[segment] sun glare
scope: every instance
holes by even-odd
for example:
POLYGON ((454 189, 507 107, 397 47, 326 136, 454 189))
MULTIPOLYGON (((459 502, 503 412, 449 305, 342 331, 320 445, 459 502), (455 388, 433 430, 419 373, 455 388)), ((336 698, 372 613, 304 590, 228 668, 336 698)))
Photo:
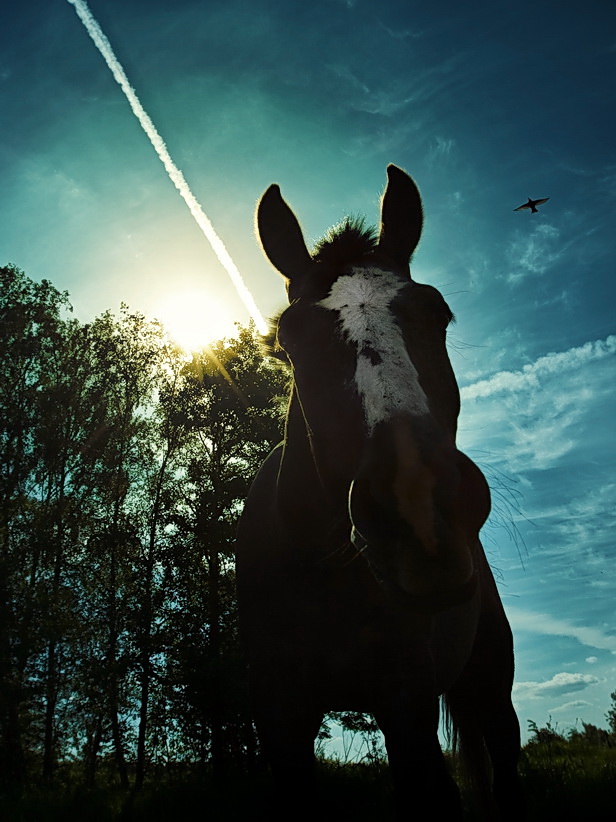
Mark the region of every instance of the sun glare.
POLYGON ((171 338, 187 352, 195 351, 225 337, 236 336, 237 330, 229 311, 224 304, 205 291, 183 291, 169 296, 159 303, 156 315, 164 326, 171 338))

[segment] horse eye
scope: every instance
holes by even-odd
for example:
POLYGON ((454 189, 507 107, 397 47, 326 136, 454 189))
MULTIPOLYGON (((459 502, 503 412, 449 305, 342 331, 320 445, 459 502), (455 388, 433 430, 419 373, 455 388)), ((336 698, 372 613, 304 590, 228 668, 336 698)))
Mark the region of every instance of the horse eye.
POLYGON ((278 343, 285 351, 289 352, 303 341, 309 327, 309 318, 306 313, 299 304, 294 303, 282 313, 278 321, 277 334, 278 343))
POLYGON ((283 350, 289 352, 294 346, 294 342, 297 338, 297 335, 290 331, 287 323, 279 323, 276 338, 278 346, 283 350))

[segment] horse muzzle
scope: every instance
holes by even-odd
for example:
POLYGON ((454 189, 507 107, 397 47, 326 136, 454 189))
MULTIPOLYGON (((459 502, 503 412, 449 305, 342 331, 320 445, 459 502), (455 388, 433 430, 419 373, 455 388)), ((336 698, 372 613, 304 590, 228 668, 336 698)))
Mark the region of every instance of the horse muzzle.
POLYGON ((427 462, 409 438, 401 459, 398 442, 368 448, 360 470, 350 487, 348 504, 352 528, 351 542, 367 561, 384 588, 393 596, 406 598, 408 605, 423 611, 438 611, 463 603, 474 595, 477 588, 474 557, 480 523, 466 521, 464 511, 466 485, 464 467, 455 448, 445 447, 427 462))

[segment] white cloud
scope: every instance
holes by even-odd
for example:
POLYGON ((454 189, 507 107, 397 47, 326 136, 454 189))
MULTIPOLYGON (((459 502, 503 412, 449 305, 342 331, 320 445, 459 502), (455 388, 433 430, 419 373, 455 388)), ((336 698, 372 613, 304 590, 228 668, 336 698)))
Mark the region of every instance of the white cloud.
POLYGON ((606 444, 596 441, 592 421, 606 416, 607 404, 614 395, 613 366, 610 360, 616 352, 616 334, 602 340, 591 341, 563 352, 549 353, 515 371, 500 371, 485 379, 461 387, 462 409, 459 442, 463 450, 472 451, 479 449, 497 456, 496 463, 508 474, 549 469, 562 461, 564 456, 578 447, 584 437, 586 446, 585 460, 590 458, 590 450, 600 448, 604 454, 606 444))
POLYGON ((599 659, 595 656, 588 656, 585 661, 589 664, 595 664, 598 660, 599 659))
POLYGON ((488 397, 500 392, 518 392, 540 387, 543 378, 575 369, 587 363, 616 353, 616 335, 610 335, 604 340, 591 341, 563 352, 552 352, 539 358, 533 363, 527 364, 517 371, 501 371, 489 378, 464 387, 460 391, 462 401, 484 397, 488 397))
POLYGON ((508 282, 517 284, 530 275, 540 275, 557 262, 566 250, 567 244, 559 243, 560 231, 555 227, 543 222, 535 225, 530 234, 517 233, 509 245, 507 252, 508 261, 513 268, 507 276, 508 282))
MULTIPOLYGON (((586 493, 571 500, 565 505, 557 516, 557 521, 553 527, 559 536, 558 541, 566 553, 573 546, 595 545, 600 549, 613 544, 613 536, 616 524, 616 482, 607 482, 593 488, 586 493)), ((588 564, 591 557, 584 553, 584 564, 588 564)))
POLYGON ((558 696, 582 690, 601 682, 598 678, 588 674, 560 672, 556 674, 549 680, 542 682, 531 681, 514 683, 513 692, 516 699, 538 699, 545 696, 558 696))
POLYGON ((569 713, 573 711, 581 711, 593 706, 591 705, 593 704, 585 700, 580 699, 568 702, 553 708, 548 713, 569 713))
POLYGON ((511 439, 509 445, 503 448, 503 456, 511 470, 545 469, 560 459, 574 447, 576 440, 568 432, 574 429, 574 425, 579 419, 583 412, 572 402, 567 413, 559 413, 548 406, 544 409, 543 420, 527 419, 523 425, 511 423, 510 428, 511 439))
POLYGON ((552 616, 548 614, 535 612, 529 610, 517 608, 513 605, 508 605, 507 612, 510 621, 515 632, 521 630, 543 635, 571 637, 583 645, 598 649, 610 651, 612 654, 616 654, 616 636, 607 634, 599 628, 572 624, 569 620, 552 616))

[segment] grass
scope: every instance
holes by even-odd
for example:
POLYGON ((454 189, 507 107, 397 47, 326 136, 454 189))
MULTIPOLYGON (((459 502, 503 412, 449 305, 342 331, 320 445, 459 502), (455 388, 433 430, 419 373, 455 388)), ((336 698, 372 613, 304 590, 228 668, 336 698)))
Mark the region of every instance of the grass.
MULTIPOLYGON (((92 788, 86 788, 67 781, 63 784, 31 786, 25 792, 0 794, 0 817, 3 822, 151 822, 201 822, 205 819, 233 822, 253 818, 271 818, 273 795, 267 774, 239 775, 217 780, 210 775, 181 769, 175 775, 161 774, 154 778, 137 794, 125 793, 113 784, 92 788)), ((527 745, 523 752, 520 769, 527 796, 530 822, 548 822, 571 818, 592 822, 613 818, 616 802, 616 748, 582 745, 562 740, 539 745, 527 745)), ((328 819, 342 821, 367 822, 394 822, 392 789, 386 764, 343 764, 326 759, 319 765, 319 806, 315 818, 322 822, 328 819)), ((477 817, 469 811, 468 822, 474 822, 477 817)))
POLYGON ((576 818, 591 822, 613 818, 616 814, 616 748, 582 745, 571 742, 556 741, 544 745, 528 746, 523 750, 520 768, 533 820, 539 820, 576 818))

